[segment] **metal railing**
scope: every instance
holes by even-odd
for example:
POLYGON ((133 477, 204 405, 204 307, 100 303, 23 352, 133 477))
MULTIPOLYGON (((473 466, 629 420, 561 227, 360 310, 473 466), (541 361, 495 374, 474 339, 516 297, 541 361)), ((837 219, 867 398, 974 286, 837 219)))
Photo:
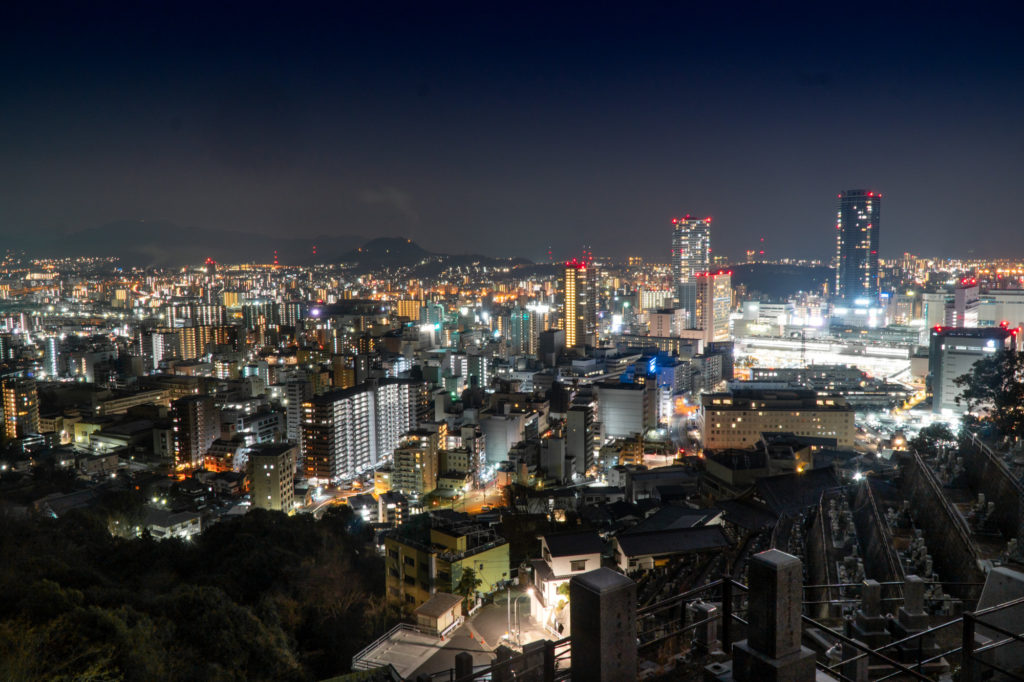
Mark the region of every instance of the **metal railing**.
POLYGON ((905 674, 924 681, 934 679, 921 672, 924 666, 939 661, 945 657, 960 654, 961 662, 960 682, 976 682, 981 677, 978 673, 978 666, 986 666, 1002 673, 1013 679, 1024 680, 1024 676, 1003 669, 990 661, 979 658, 979 654, 987 652, 1014 641, 1024 642, 1024 633, 1013 633, 980 619, 985 616, 1018 606, 1024 607, 1024 597, 963 615, 946 622, 872 649, 805 616, 802 620, 827 632, 837 639, 858 649, 861 653, 833 664, 818 666, 823 670, 845 681, 849 679, 840 673, 839 668, 866 657, 875 659, 893 667, 893 672, 878 678, 873 682, 881 682, 905 674), (962 645, 919 660, 913 664, 914 669, 880 653, 883 651, 931 636, 940 631, 958 624, 962 625, 962 645), (1002 634, 1006 638, 976 647, 975 636, 978 625, 1002 634))
MULTIPOLYGON (((881 677, 875 678, 873 682, 881 682, 902 676, 925 682, 931 682, 935 678, 924 671, 925 666, 959 654, 961 659, 960 682, 980 682, 983 667, 999 672, 1014 680, 1024 680, 1021 674, 1005 669, 982 655, 1014 642, 1024 643, 1024 632, 1016 633, 986 621, 986 617, 1014 607, 1024 608, 1024 596, 998 605, 967 613, 943 623, 874 648, 850 637, 808 616, 801 616, 802 622, 818 629, 824 634, 860 652, 834 664, 816 660, 817 669, 843 682, 856 682, 841 671, 848 664, 867 658, 886 669, 881 677), (960 646, 907 663, 884 652, 916 641, 920 643, 939 632, 958 625, 962 627, 960 646), (976 635, 978 626, 997 633, 1003 638, 978 645, 976 635)), ((541 679, 545 682, 571 679, 571 637, 555 641, 545 641, 535 648, 493 663, 462 677, 456 677, 454 670, 439 672, 435 679, 448 679, 454 682, 473 682, 495 679, 541 679)), ((734 602, 738 591, 747 592, 749 588, 727 575, 713 581, 637 610, 637 622, 665 610, 686 605, 689 600, 711 593, 721 604, 720 610, 708 617, 645 641, 638 641, 638 650, 684 634, 704 625, 720 620, 719 640, 724 651, 731 651, 734 623, 749 625, 736 611, 734 602)), ((376 644, 366 648, 360 655, 373 648, 376 644)))
POLYGON ((420 634, 429 634, 427 630, 417 625, 406 623, 399 623, 356 654, 352 660, 352 670, 362 670, 366 669, 368 664, 371 668, 379 664, 377 662, 365 663, 364 658, 376 648, 389 640, 396 633, 402 631, 414 632, 420 634))
POLYGON ((500 679, 534 679, 539 675, 543 682, 553 682, 570 679, 571 639, 567 637, 557 641, 544 641, 541 646, 505 659, 496 661, 487 667, 459 677, 452 675, 453 682, 472 682, 490 680, 496 677, 500 679))

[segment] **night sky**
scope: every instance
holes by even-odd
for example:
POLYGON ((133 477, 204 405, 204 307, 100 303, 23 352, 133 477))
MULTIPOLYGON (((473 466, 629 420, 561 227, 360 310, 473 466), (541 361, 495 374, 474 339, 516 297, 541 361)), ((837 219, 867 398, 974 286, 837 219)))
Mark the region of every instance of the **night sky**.
POLYGON ((667 260, 672 215, 713 215, 715 252, 738 256, 764 235, 769 256, 831 257, 837 191, 861 187, 883 191, 881 255, 1024 256, 1024 222, 1020 206, 1024 173, 1024 11, 1021 3, 936 4, 838 3, 754 7, 744 3, 579 3, 555 8, 521 3, 421 3, 342 2, 332 6, 251 3, 5 4, 0 10, 0 236, 27 231, 57 235, 124 219, 166 220, 181 225, 272 234, 405 236, 437 251, 545 257, 549 243, 563 257, 590 243, 596 256, 634 254, 667 260))

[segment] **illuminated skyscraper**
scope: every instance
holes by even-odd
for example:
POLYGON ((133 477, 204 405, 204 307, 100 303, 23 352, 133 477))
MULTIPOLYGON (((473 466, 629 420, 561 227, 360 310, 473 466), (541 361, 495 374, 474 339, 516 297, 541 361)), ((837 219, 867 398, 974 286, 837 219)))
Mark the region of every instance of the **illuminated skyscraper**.
POLYGON ((696 274, 710 270, 710 228, 711 218, 698 219, 687 215, 686 217, 673 219, 672 263, 674 280, 679 307, 686 310, 687 328, 696 328, 697 291, 696 274))
POLYGON ((834 300, 856 305, 876 305, 879 298, 879 241, 881 193, 867 190, 849 190, 838 194, 839 202, 836 226, 836 275, 834 300))
POLYGON ((720 270, 716 272, 698 273, 697 277, 698 287, 698 300, 697 304, 698 318, 698 327, 704 331, 704 342, 709 343, 729 340, 729 317, 732 307, 732 300, 733 294, 731 282, 732 271, 720 270))
POLYGON ((564 301, 563 312, 566 348, 583 353, 588 343, 593 345, 595 341, 596 323, 596 274, 593 266, 575 258, 565 263, 563 286, 564 301))

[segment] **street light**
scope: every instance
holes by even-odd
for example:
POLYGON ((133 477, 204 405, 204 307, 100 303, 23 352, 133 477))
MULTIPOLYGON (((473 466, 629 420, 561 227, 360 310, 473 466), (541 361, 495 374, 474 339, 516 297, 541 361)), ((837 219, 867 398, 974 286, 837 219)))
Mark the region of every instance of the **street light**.
MULTIPOLYGON (((521 646, 521 626, 518 614, 519 597, 517 597, 515 607, 516 636, 516 644, 521 646)), ((529 587, 527 590, 527 594, 532 598, 533 592, 533 588, 529 587)))

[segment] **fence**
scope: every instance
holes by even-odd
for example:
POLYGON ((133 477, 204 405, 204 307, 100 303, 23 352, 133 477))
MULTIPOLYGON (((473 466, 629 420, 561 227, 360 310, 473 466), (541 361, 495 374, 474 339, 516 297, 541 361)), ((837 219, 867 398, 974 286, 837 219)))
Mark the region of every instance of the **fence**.
MULTIPOLYGON (((1024 607, 1024 596, 995 606, 963 614, 946 622, 874 648, 807 616, 801 616, 802 624, 816 628, 837 641, 858 651, 855 655, 833 663, 815 660, 817 670, 843 682, 858 682, 842 671, 863 658, 886 669, 873 682, 880 682, 903 676, 924 682, 933 682, 934 677, 922 671, 926 665, 951 657, 960 656, 960 682, 981 682, 985 670, 996 671, 1012 679, 1024 681, 1024 676, 1001 667, 984 655, 1016 641, 1024 644, 1024 633, 1011 632, 988 621, 986 617, 1016 607, 1024 607), (919 655, 917 662, 902 662, 885 652, 917 641, 921 642, 940 631, 958 626, 962 628, 960 646, 925 657, 919 655), (977 643, 976 637, 978 626, 1002 635, 1000 640, 977 643)), ((638 649, 642 649, 718 621, 722 649, 729 652, 733 643, 733 624, 749 625, 736 611, 735 599, 749 588, 727 576, 637 610, 638 649), (640 626, 644 619, 660 612, 677 607, 685 608, 692 599, 711 596, 722 605, 710 616, 688 624, 684 623, 677 630, 646 639, 640 626)), ((542 641, 527 646, 523 653, 501 659, 487 667, 458 676, 454 669, 425 679, 457 682, 496 681, 531 679, 552 682, 571 679, 570 637, 555 641, 542 641)), ((826 587, 811 584, 804 589, 826 587)))

